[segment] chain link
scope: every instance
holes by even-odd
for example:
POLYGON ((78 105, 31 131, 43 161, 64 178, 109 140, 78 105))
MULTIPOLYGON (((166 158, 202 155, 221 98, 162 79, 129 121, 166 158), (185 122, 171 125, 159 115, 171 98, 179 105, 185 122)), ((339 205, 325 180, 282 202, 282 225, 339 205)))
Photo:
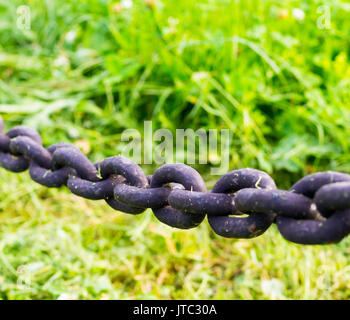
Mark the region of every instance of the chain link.
POLYGON ((141 168, 131 160, 120 156, 111 157, 94 164, 77 148, 73 144, 60 143, 44 148, 39 134, 33 129, 23 126, 16 126, 4 134, 4 120, 0 117, 0 166, 12 172, 21 172, 29 169, 31 179, 45 187, 56 188, 65 185, 74 194, 87 199, 96 200, 104 200, 114 209, 131 214, 140 214, 150 207, 158 220, 172 227, 186 229, 197 227, 207 217, 212 230, 218 235, 229 238, 251 238, 262 235, 274 222, 283 237, 289 241, 301 244, 326 244, 339 242, 350 233, 350 175, 333 171, 321 172, 306 176, 294 184, 289 191, 277 189, 274 181, 267 173, 249 168, 230 171, 219 179, 211 191, 207 191, 204 181, 197 171, 185 164, 166 164, 157 169, 152 176, 146 176, 141 168))

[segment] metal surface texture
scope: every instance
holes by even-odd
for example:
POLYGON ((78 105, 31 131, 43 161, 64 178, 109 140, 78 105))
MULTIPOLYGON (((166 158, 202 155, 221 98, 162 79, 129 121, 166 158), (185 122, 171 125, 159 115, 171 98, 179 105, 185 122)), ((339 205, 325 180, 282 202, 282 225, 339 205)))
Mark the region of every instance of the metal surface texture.
POLYGON ((70 144, 60 143, 44 148, 40 135, 32 129, 22 126, 15 127, 5 133, 3 120, 0 116, 0 166, 12 172, 21 172, 28 169, 33 181, 50 188, 65 186, 74 194, 92 200, 104 200, 116 210, 131 214, 140 214, 150 207, 158 220, 172 227, 186 229, 197 227, 207 217, 209 224, 215 233, 221 236, 231 238, 251 238, 262 235, 274 222, 283 237, 290 241, 301 244, 326 244, 339 242, 350 233, 350 175, 333 171, 315 173, 307 176, 297 182, 288 190, 279 190, 270 176, 264 172, 249 168, 230 171, 219 179, 211 191, 208 191, 201 175, 192 167, 182 164, 166 164, 157 169, 152 176, 146 176, 140 166, 129 159, 119 156, 107 158, 97 163, 92 163, 78 148, 70 144))

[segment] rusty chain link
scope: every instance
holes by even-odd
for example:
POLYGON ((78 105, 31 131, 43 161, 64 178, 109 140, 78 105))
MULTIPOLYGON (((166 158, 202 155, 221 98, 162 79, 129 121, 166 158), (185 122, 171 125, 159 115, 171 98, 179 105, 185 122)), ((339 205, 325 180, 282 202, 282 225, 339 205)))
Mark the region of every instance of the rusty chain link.
POLYGON ((4 122, 0 116, 0 166, 12 172, 21 172, 28 169, 32 180, 46 187, 55 188, 66 185, 73 194, 92 200, 105 200, 113 209, 132 214, 140 214, 150 207, 158 220, 172 227, 183 229, 193 228, 199 225, 207 215, 209 224, 216 234, 229 238, 251 238, 262 235, 274 222, 283 237, 290 241, 301 244, 326 244, 339 242, 350 233, 350 175, 333 171, 314 173, 303 178, 293 185, 289 191, 277 189, 274 181, 267 173, 249 168, 231 171, 220 178, 211 191, 207 191, 204 181, 197 171, 185 164, 166 164, 156 170, 153 176, 146 176, 141 168, 136 163, 122 156, 114 156, 94 164, 77 148, 73 144, 60 143, 44 148, 40 135, 33 129, 23 126, 17 126, 3 134, 4 122))

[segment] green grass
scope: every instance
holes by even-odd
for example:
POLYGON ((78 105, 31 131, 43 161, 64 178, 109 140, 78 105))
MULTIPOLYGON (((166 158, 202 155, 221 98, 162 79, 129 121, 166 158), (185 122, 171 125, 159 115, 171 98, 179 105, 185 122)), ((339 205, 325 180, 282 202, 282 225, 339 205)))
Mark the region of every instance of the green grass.
MULTIPOLYGON (((89 157, 93 162, 121 152, 120 134, 126 128, 143 128, 143 120, 152 120, 154 128, 231 129, 232 137, 230 168, 253 167, 270 172, 280 188, 287 188, 305 174, 328 169, 350 173, 349 137, 350 133, 350 6, 343 0, 326 1, 331 13, 331 29, 318 28, 323 0, 300 1, 158 0, 152 1, 134 0, 132 8, 120 10, 118 2, 103 0, 62 0, 0 1, 0 112, 6 121, 7 129, 16 124, 25 124, 39 130, 46 146, 64 140, 84 146, 89 157), (32 18, 31 29, 25 32, 16 27, 16 8, 22 4, 30 5, 32 18), (306 17, 301 22, 292 15, 293 8, 302 8, 306 17)), ((27 173, 16 175, 0 170, 0 299, 60 298, 168 298, 267 299, 271 298, 318 299, 349 299, 349 239, 338 245, 309 247, 294 245, 283 240, 273 225, 263 236, 253 240, 224 239, 214 235, 205 221, 198 229, 187 231, 172 230, 155 220, 150 211, 135 217, 115 212, 102 202, 84 201, 63 190, 48 190, 30 181, 27 173)), ((198 166, 211 187, 217 178, 208 176, 208 166, 198 166)), ((149 166, 144 169, 150 174, 156 167, 149 166)))

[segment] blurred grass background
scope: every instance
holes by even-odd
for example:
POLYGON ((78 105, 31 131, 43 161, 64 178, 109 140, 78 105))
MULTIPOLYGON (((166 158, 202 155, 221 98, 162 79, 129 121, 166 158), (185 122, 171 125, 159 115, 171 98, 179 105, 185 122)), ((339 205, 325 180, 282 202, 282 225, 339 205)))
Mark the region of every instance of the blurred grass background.
MULTIPOLYGON (((14 1, 0 0, 0 112, 9 128, 17 124, 24 124, 39 130, 46 145, 63 141, 76 143, 93 162, 121 152, 120 136, 123 129, 136 128, 143 132, 143 120, 152 120, 154 128, 230 129, 233 135, 229 168, 253 167, 270 172, 280 188, 287 188, 303 175, 322 170, 350 171, 349 139, 350 65, 350 5, 344 1, 320 1, 138 0, 117 2, 105 0, 50 0, 14 1), (16 26, 20 4, 31 8, 31 29, 22 30, 16 26), (329 9, 331 26, 324 29, 323 16, 329 9)), ((0 299, 136 299, 140 298, 193 299, 350 299, 350 273, 349 238, 335 246, 307 247, 286 243, 273 225, 262 237, 251 240, 235 240, 218 237, 210 231, 206 222, 194 230, 179 231, 160 224, 149 211, 137 217, 114 212, 103 202, 86 201, 70 194, 65 189, 48 190, 32 182, 26 173, 16 175, 0 170, 0 299)), ((209 186, 218 178, 206 175, 209 186)), ((207 169, 203 166, 200 173, 207 175, 207 169)))

